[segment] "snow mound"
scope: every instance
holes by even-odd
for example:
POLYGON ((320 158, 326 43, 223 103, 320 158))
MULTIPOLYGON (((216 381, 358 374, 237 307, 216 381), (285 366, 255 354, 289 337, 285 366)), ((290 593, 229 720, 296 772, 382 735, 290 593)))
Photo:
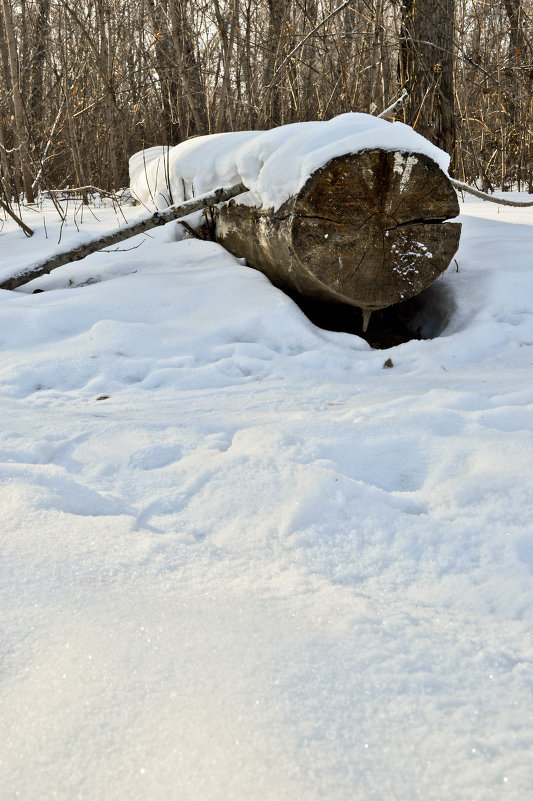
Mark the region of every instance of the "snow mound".
POLYGON ((131 190, 141 203, 162 208, 210 191, 220 186, 230 186, 242 182, 251 192, 239 201, 275 210, 301 189, 311 174, 335 157, 374 148, 422 153, 434 160, 445 173, 448 169, 450 157, 404 123, 388 121, 363 113, 346 113, 327 121, 295 123, 266 131, 248 131, 208 135, 185 141, 174 147, 154 147, 131 156, 129 165, 131 190))

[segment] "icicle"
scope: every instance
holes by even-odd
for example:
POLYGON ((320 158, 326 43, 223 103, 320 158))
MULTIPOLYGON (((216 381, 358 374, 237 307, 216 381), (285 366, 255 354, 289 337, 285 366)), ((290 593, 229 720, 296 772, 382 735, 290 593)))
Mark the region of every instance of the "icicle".
POLYGON ((362 310, 363 316, 363 332, 366 332, 369 324, 372 312, 373 311, 368 309, 364 309, 362 310))

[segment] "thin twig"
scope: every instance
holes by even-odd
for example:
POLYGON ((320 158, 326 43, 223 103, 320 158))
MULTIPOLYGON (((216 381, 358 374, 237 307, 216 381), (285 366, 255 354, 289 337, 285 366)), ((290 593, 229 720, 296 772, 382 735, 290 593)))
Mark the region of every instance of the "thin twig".
POLYGON ((118 248, 118 247, 110 250, 104 249, 103 249, 99 252, 107 253, 128 252, 137 249, 143 244, 144 244, 145 240, 143 239, 142 241, 137 244, 127 248, 118 248))

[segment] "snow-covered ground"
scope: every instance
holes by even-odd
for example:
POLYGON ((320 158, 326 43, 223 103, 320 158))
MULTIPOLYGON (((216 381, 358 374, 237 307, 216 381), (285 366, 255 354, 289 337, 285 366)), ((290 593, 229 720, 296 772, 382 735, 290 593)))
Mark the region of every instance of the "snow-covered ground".
MULTIPOLYGON (((525 801, 533 790, 533 213, 468 200, 462 207, 463 236, 457 261, 426 295, 425 329, 441 335, 378 352, 354 335, 325 332, 313 326, 286 296, 212 243, 178 239, 176 223, 156 231, 134 250, 96 254, 14 293, 0 292, 0 365, 1 597, 0 798, 4 801, 395 801, 525 801)), ((30 240, 8 220, 0 232, 0 279, 57 247, 60 222, 52 206, 24 214, 36 233, 30 240)), ((113 208, 99 208, 62 226, 62 245, 119 224, 113 208)), ((143 211, 126 208, 130 220, 143 211)))

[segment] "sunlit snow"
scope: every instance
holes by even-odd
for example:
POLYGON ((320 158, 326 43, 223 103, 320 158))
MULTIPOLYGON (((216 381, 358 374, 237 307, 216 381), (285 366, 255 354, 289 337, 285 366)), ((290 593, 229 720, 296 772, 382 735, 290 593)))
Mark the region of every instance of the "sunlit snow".
MULTIPOLYGON (((0 291, 0 367, 1 593, 2 627, 0 798, 21 801, 183 801, 526 800, 533 780, 533 212, 469 201, 462 205, 463 234, 456 262, 426 294, 417 324, 436 338, 409 342, 385 351, 372 350, 360 337, 316 329, 289 298, 213 243, 181 239, 177 223, 122 244, 120 252, 95 254, 15 292, 0 291)), ((60 221, 52 205, 23 214, 36 233, 30 240, 9 220, 0 231, 2 276, 58 248, 60 221)), ((76 214, 72 204, 60 247, 121 222, 110 206, 76 214)), ((125 208, 129 220, 145 212, 139 208, 125 208)))

